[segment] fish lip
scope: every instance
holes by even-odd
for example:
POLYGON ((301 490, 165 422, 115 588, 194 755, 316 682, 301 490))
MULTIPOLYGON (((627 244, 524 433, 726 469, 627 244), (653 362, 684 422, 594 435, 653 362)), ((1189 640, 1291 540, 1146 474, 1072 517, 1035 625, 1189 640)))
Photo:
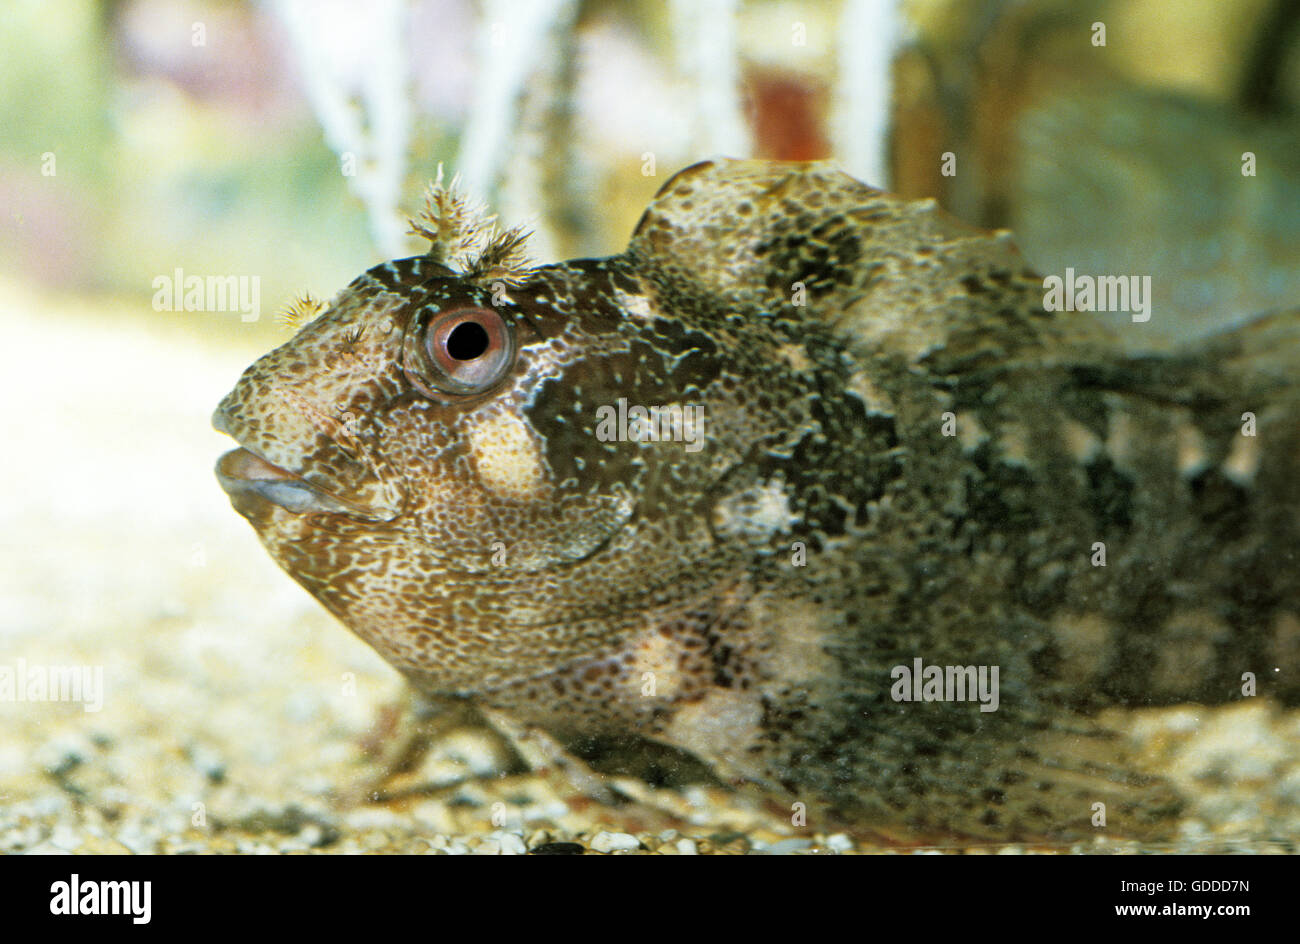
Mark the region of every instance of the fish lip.
POLYGON ((241 443, 231 430, 222 410, 218 409, 212 417, 212 427, 234 438, 239 447, 223 454, 216 463, 214 470, 218 483, 235 503, 252 498, 268 502, 294 514, 333 513, 359 518, 373 517, 361 509, 335 497, 306 481, 300 474, 276 465, 241 443))
POLYGON ((216 463, 215 473, 220 485, 233 500, 255 496, 295 514, 328 512, 352 514, 352 509, 307 483, 299 476, 270 463, 250 450, 242 447, 223 454, 216 463))

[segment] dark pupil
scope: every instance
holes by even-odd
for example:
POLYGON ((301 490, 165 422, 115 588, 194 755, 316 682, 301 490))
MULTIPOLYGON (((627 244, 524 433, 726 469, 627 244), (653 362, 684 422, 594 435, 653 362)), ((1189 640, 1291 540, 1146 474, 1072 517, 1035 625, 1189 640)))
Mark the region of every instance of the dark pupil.
POLYGON ((489 338, 485 329, 475 321, 467 321, 455 326, 447 337, 446 350, 451 358, 462 361, 473 360, 485 353, 489 345, 489 338))

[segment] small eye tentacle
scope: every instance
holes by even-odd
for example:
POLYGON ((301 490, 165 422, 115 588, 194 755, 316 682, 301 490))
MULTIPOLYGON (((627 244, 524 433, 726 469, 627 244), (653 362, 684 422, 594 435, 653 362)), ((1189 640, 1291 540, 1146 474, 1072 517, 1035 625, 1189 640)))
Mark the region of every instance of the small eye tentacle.
POLYGON ((328 307, 326 303, 314 297, 309 293, 305 292, 278 311, 278 320, 281 325, 295 331, 314 319, 328 307))

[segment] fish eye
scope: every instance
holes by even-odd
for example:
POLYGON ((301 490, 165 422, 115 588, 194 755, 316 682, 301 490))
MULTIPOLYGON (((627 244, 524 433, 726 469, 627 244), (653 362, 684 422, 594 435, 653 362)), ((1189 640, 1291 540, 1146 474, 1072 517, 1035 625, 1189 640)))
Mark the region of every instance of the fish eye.
POLYGON ((513 332, 499 312, 487 307, 461 307, 434 313, 425 320, 418 334, 418 357, 412 358, 408 349, 406 371, 408 376, 423 392, 430 393, 426 386, 444 393, 463 395, 482 393, 499 384, 513 364, 515 352, 513 332))

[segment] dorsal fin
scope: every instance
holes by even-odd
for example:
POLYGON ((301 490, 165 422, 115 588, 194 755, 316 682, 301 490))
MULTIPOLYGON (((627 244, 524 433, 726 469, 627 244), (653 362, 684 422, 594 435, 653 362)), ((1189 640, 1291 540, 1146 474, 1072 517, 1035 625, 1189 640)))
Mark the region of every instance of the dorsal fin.
MULTIPOLYGON (((660 190, 636 228, 627 252, 642 269, 680 297, 716 300, 728 310, 758 316, 787 315, 825 320, 863 352, 902 354, 908 361, 937 356, 954 369, 1036 347, 1046 332, 1061 337, 1063 320, 1042 311, 1043 280, 1029 269, 1007 232, 988 233, 961 223, 937 208, 933 200, 909 201, 861 183, 826 162, 805 163, 720 159, 695 164, 676 174, 660 190)), ((1095 325, 1083 325, 1082 335, 1093 338, 1095 325)))

